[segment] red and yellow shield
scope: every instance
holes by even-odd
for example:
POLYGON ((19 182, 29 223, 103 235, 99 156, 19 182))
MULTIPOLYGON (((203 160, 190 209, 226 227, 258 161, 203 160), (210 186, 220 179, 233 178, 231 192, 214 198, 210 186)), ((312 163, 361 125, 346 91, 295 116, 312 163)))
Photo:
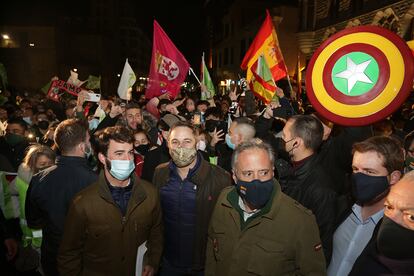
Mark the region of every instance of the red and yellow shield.
POLYGON ((366 125, 383 119, 398 109, 408 96, 413 86, 414 74, 414 60, 411 52, 405 41, 389 30, 374 26, 361 26, 344 30, 335 34, 324 42, 313 55, 308 66, 306 81, 307 95, 314 108, 325 118, 340 125, 355 126, 366 125))

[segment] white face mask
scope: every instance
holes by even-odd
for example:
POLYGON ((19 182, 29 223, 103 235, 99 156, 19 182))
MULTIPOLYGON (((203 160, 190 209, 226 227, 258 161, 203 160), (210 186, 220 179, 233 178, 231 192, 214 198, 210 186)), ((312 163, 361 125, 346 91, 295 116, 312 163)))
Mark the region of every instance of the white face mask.
POLYGON ((197 148, 197 150, 204 151, 205 151, 206 147, 206 142, 203 140, 199 140, 201 141, 198 141, 196 146, 197 148))
POLYGON ((115 178, 122 181, 127 179, 135 169, 135 165, 133 160, 111 160, 107 159, 110 161, 110 174, 115 178))

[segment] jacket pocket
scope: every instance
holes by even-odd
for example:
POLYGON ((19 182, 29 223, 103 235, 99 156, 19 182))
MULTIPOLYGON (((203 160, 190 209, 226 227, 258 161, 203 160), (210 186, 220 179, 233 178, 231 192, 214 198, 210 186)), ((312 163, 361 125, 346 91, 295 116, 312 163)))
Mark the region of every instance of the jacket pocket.
POLYGON ((214 231, 211 237, 210 238, 212 241, 212 245, 215 259, 217 260, 215 261, 221 261, 225 255, 224 255, 223 251, 225 247, 225 233, 223 229, 214 229, 214 231))
POLYGON ((284 246, 278 242, 266 240, 258 240, 252 247, 251 251, 247 270, 251 273, 258 275, 294 275, 294 260, 289 260, 285 253, 284 246))

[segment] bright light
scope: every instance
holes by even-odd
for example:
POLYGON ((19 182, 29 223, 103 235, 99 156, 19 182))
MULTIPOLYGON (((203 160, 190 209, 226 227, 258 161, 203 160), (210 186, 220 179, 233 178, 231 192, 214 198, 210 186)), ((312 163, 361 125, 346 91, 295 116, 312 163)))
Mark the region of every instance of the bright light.
POLYGON ((77 68, 73 68, 73 71, 76 72, 79 70, 77 68))
POLYGON ((117 77, 120 77, 122 75, 118 74, 117 73, 117 77))
POLYGON ((31 47, 34 47, 36 45, 33 43, 29 43, 30 48, 31 47))
POLYGON ((30 139, 34 138, 34 136, 31 132, 29 135, 28 133, 28 138, 30 139))
POLYGON ((2 34, 3 39, 7 40, 10 39, 9 35, 5 34, 2 34))

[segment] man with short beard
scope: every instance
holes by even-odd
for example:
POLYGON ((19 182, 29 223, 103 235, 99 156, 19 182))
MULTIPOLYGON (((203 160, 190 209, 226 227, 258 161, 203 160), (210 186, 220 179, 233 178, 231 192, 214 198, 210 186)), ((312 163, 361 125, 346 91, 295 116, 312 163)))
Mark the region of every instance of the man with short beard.
POLYGON ((196 144, 195 130, 189 123, 179 122, 171 127, 168 137, 168 145, 171 161, 158 166, 154 174, 153 183, 160 189, 161 203, 165 230, 164 235, 164 252, 160 275, 203 275, 204 269, 208 224, 217 199, 222 189, 231 185, 230 175, 222 169, 205 161, 197 151, 196 144))

